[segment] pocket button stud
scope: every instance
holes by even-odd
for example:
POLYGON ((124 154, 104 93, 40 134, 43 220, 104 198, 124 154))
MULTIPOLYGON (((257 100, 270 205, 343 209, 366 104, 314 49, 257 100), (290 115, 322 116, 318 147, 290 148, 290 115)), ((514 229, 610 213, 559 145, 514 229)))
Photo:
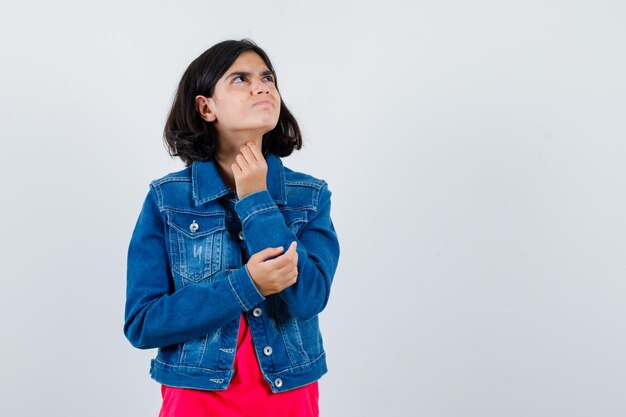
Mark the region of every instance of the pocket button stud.
POLYGON ((192 233, 194 233, 199 229, 199 225, 193 220, 192 224, 190 224, 189 228, 192 233))

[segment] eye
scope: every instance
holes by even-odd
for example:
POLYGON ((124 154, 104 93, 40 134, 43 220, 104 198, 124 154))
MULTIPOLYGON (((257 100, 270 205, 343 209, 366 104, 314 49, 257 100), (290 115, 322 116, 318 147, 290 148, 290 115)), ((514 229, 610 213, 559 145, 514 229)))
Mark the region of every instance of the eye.
MULTIPOLYGON (((233 83, 239 84, 240 82, 236 81, 238 80, 247 81, 247 79, 245 75, 239 75, 233 78, 233 83)), ((263 78, 263 79, 268 81, 274 83, 274 79, 273 75, 265 75, 263 78)))

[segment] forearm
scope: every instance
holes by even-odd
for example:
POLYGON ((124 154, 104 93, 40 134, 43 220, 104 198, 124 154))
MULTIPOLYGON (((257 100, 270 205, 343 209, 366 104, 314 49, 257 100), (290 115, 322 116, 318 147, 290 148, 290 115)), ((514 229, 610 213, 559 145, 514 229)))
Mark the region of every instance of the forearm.
POLYGON ((293 315, 305 320, 319 314, 325 307, 329 298, 330 290, 339 255, 339 243, 330 216, 330 192, 325 189, 317 212, 303 228, 297 236, 287 225, 283 216, 267 191, 252 194, 239 201, 235 208, 242 222, 243 234, 250 253, 255 253, 268 247, 289 247, 292 241, 297 241, 298 265, 298 277, 296 283, 280 292, 281 297, 286 301, 293 315))
POLYGON ((252 283, 245 266, 229 274, 220 272, 209 282, 190 285, 171 294, 157 294, 162 291, 153 286, 149 289, 149 278, 144 277, 143 284, 129 285, 127 299, 124 333, 133 346, 143 349, 155 348, 179 343, 199 337, 214 331, 225 323, 238 317, 243 311, 247 311, 264 299, 252 283))

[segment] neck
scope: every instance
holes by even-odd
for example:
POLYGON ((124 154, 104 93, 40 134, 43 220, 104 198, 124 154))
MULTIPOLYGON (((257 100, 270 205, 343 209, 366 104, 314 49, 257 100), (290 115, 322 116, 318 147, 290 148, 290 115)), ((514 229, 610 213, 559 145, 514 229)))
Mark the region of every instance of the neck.
POLYGON ((241 135, 239 137, 226 139, 222 137, 219 138, 218 143, 218 148, 215 155, 216 166, 220 175, 226 184, 230 187, 233 192, 236 192, 236 187, 231 165, 236 162, 236 156, 241 153, 240 148, 250 141, 255 142, 260 145, 262 144, 262 135, 257 137, 249 135, 245 136, 241 135))

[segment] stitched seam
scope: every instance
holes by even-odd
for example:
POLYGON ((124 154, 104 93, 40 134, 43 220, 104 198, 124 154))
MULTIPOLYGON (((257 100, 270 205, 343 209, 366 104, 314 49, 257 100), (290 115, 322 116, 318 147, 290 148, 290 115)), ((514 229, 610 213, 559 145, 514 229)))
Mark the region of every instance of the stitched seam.
POLYGON ((157 198, 157 205, 159 209, 159 212, 163 212, 162 203, 163 205, 163 199, 161 190, 159 186, 151 184, 152 187, 155 191, 157 198))
POLYGON ((199 204, 203 204, 208 202, 216 200, 221 197, 229 193, 228 192, 226 189, 223 189, 222 191, 201 200, 197 200, 199 204))
MULTIPOLYGON (((264 190, 260 190, 247 194, 244 198, 240 198, 239 201, 241 201, 250 196, 267 191, 268 192, 270 191, 267 189, 262 189, 264 190)), ((235 200, 230 200, 233 201, 235 200)))
POLYGON ((197 239, 202 238, 215 233, 219 231, 223 231, 225 228, 225 226, 217 226, 211 229, 201 232, 197 232, 193 235, 188 233, 185 229, 172 221, 168 218, 167 224, 189 239, 197 239))
POLYGON ((294 370, 294 369, 303 368, 309 366, 314 363, 322 359, 326 356, 326 352, 322 352, 318 357, 312 360, 299 365, 297 365, 275 372, 274 372, 270 375, 277 375, 294 370))
POLYGON ((218 370, 209 368, 205 368, 196 366, 184 365, 176 365, 165 362, 157 358, 152 359, 165 367, 172 368, 178 368, 197 369, 197 370, 213 372, 222 373, 229 372, 229 370, 218 370))
POLYGON ((319 207, 319 202, 323 188, 323 187, 315 191, 313 196, 314 198, 314 205, 317 207, 315 208, 319 207))
POLYGON ((298 326, 297 320, 294 319, 294 328, 295 332, 297 335, 296 339, 298 343, 297 347, 302 355, 306 358, 307 362, 309 360, 308 355, 305 349, 299 327, 298 326))
POLYGON ((166 205, 162 208, 170 210, 177 213, 181 213, 190 214, 207 217, 214 216, 220 216, 225 214, 225 212, 217 210, 215 211, 197 211, 189 209, 186 209, 174 206, 173 206, 166 205))
POLYGON ((185 354, 186 348, 185 344, 183 342, 182 349, 179 350, 179 354, 178 361, 179 364, 184 363, 185 354))
MULTIPOLYGON (((248 277, 250 278, 250 281, 253 281, 247 266, 247 262, 244 266, 244 268, 248 277)), ((258 294, 263 298, 265 298, 261 292, 259 290, 253 282, 253 286, 257 293, 258 294)))
POLYGON ((187 279, 191 279, 190 274, 187 267, 187 251, 184 243, 184 239, 179 233, 175 233, 177 242, 177 246, 179 257, 179 268, 181 277, 187 279))
POLYGON ((291 181, 287 180, 289 181, 286 181, 286 185, 298 186, 302 186, 311 188, 315 188, 319 189, 323 187, 323 184, 318 182, 313 182, 291 181))
POLYGON ((278 210, 278 208, 274 206, 273 207, 269 207, 260 209, 257 210, 245 217, 242 221, 242 225, 249 219, 253 216, 260 213, 275 209, 278 210))
POLYGON ((192 190, 192 194, 193 200, 197 202, 199 201, 199 197, 197 191, 198 186, 197 177, 197 171, 198 169, 197 164, 193 164, 192 167, 192 175, 193 179, 192 184, 193 182, 192 190))
POLYGON ((191 178, 189 177, 170 177, 166 176, 166 177, 158 179, 152 181, 152 184, 159 185, 170 182, 191 182, 191 178))
POLYGON ((284 166, 279 156, 278 160, 279 164, 280 184, 280 201, 281 203, 285 203, 287 202, 286 197, 286 175, 285 171, 284 166))
POLYGON ((275 311, 275 315, 284 345, 285 345, 285 350, 289 358, 290 363, 293 364, 296 362, 292 356, 291 351, 291 350, 288 346, 288 339, 282 326, 283 322, 280 320, 278 312, 278 303, 274 302, 275 311))
MULTIPOLYGON (((254 210, 253 213, 259 210, 270 208, 278 208, 274 201, 272 200, 273 201, 250 205, 250 207, 245 209, 241 209, 238 211, 243 211, 244 213, 248 211, 254 210)), ((240 208, 240 206, 237 207, 240 208)))
POLYGON ((300 211, 304 210, 317 211, 316 209, 317 207, 310 205, 305 205, 307 206, 302 206, 290 208, 291 207, 285 207, 281 208, 281 212, 284 211, 300 211))
POLYGON ((199 348, 197 363, 199 365, 203 362, 204 356, 206 350, 208 335, 205 335, 202 339, 201 346, 200 350, 199 348))
POLYGON ((172 238, 172 233, 176 239, 176 244, 178 244, 178 234, 170 230, 168 238, 169 242, 170 249, 170 253, 169 257, 171 258, 171 268, 173 272, 183 276, 182 271, 180 268, 180 252, 174 252, 175 250, 178 251, 178 246, 174 247, 174 242, 172 238), (175 255, 175 253, 178 254, 179 255, 175 255))
POLYGON ((232 274, 228 276, 228 281, 230 286, 238 301, 244 310, 247 311, 246 304, 245 306, 234 287, 232 282, 231 279, 232 274))

